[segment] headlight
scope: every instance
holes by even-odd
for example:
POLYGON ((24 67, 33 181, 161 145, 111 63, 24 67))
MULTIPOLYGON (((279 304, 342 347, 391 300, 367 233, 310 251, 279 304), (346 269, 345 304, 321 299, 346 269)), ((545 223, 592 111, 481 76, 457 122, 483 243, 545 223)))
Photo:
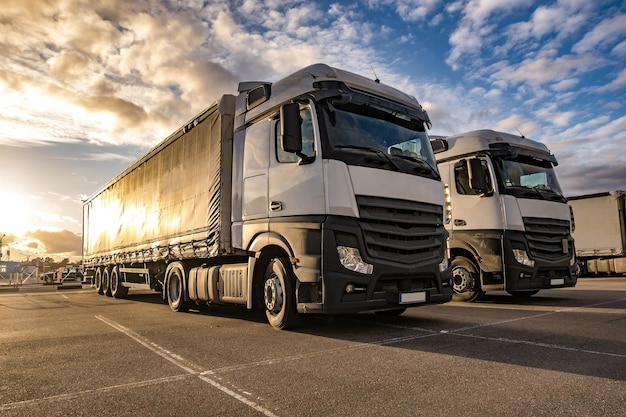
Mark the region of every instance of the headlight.
POLYGON ((444 185, 445 207, 444 220, 445 224, 449 224, 451 220, 452 216, 451 198, 449 186, 450 185, 446 184, 444 185))
POLYGON ((362 260, 359 250, 355 248, 343 246, 337 246, 338 253, 340 262, 346 269, 364 274, 372 274, 373 269, 373 265, 367 263, 362 260))
POLYGON ((530 259, 528 256, 527 252, 524 250, 517 249, 513 249, 513 253, 515 258, 517 262, 523 265, 531 267, 534 267, 535 263, 535 261, 530 259))
POLYGON ((450 245, 450 240, 448 236, 446 239, 446 248, 442 262, 440 262, 439 267, 440 272, 444 271, 448 268, 449 264, 449 260, 451 256, 450 245))

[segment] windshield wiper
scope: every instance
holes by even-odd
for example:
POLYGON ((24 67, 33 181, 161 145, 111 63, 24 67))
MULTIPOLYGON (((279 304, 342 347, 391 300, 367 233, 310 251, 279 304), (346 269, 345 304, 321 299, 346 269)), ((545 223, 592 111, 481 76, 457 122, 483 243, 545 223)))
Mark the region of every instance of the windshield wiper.
POLYGON ((416 167, 415 170, 425 173, 431 173, 436 176, 439 177, 437 174, 437 170, 429 164, 425 159, 417 158, 412 156, 404 155, 397 154, 399 155, 391 155, 394 157, 400 158, 404 160, 410 161, 418 164, 421 167, 416 167))
POLYGON ((554 190, 548 186, 544 184, 539 184, 531 188, 543 196, 543 192, 549 193, 555 195, 549 198, 552 200, 559 201, 565 201, 565 197, 560 193, 554 190))
POLYGON ((379 149, 371 147, 354 145, 337 145, 336 148, 349 149, 365 150, 376 154, 380 156, 389 164, 397 170, 402 172, 402 169, 383 151, 379 149))

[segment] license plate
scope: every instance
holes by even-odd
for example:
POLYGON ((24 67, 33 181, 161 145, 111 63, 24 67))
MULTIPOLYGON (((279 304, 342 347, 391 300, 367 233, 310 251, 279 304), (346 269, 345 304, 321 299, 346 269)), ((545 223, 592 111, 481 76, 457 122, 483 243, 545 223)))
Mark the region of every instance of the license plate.
POLYGON ((550 281, 550 285, 553 286, 564 285, 565 281, 565 279, 564 278, 560 278, 558 279, 551 279, 550 281))
POLYGON ((400 293, 399 296, 399 303, 402 304, 414 303, 421 302, 425 302, 426 300, 426 293, 424 292, 414 292, 412 293, 400 293))

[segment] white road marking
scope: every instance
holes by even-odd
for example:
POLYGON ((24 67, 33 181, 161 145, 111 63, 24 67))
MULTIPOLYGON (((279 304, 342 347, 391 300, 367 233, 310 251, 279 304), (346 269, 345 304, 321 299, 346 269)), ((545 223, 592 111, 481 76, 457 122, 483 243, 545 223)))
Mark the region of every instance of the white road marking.
POLYGON ((151 342, 129 329, 117 323, 102 316, 94 316, 99 320, 119 331, 137 342, 153 352, 189 373, 196 376, 201 380, 216 388, 224 393, 258 411, 268 417, 279 417, 269 410, 226 387, 220 384, 214 380, 208 377, 206 372, 201 373, 200 367, 152 342, 151 342))
POLYGON ((85 396, 94 395, 119 389, 130 389, 183 380, 187 378, 193 377, 193 375, 187 373, 182 375, 178 375, 155 379, 111 386, 63 394, 36 399, 21 401, 0 405, 0 411, 3 411, 20 408, 28 406, 35 406, 41 403, 51 401, 62 401, 85 397, 85 396))

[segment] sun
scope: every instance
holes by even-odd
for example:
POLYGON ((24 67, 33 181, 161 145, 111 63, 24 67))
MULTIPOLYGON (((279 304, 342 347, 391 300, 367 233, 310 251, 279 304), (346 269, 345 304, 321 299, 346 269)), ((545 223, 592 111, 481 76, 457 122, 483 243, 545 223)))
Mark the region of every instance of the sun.
POLYGON ((0 234, 12 234, 18 236, 22 235, 33 228, 31 221, 33 217, 34 208, 32 199, 26 195, 16 192, 8 190, 0 190, 0 234))

